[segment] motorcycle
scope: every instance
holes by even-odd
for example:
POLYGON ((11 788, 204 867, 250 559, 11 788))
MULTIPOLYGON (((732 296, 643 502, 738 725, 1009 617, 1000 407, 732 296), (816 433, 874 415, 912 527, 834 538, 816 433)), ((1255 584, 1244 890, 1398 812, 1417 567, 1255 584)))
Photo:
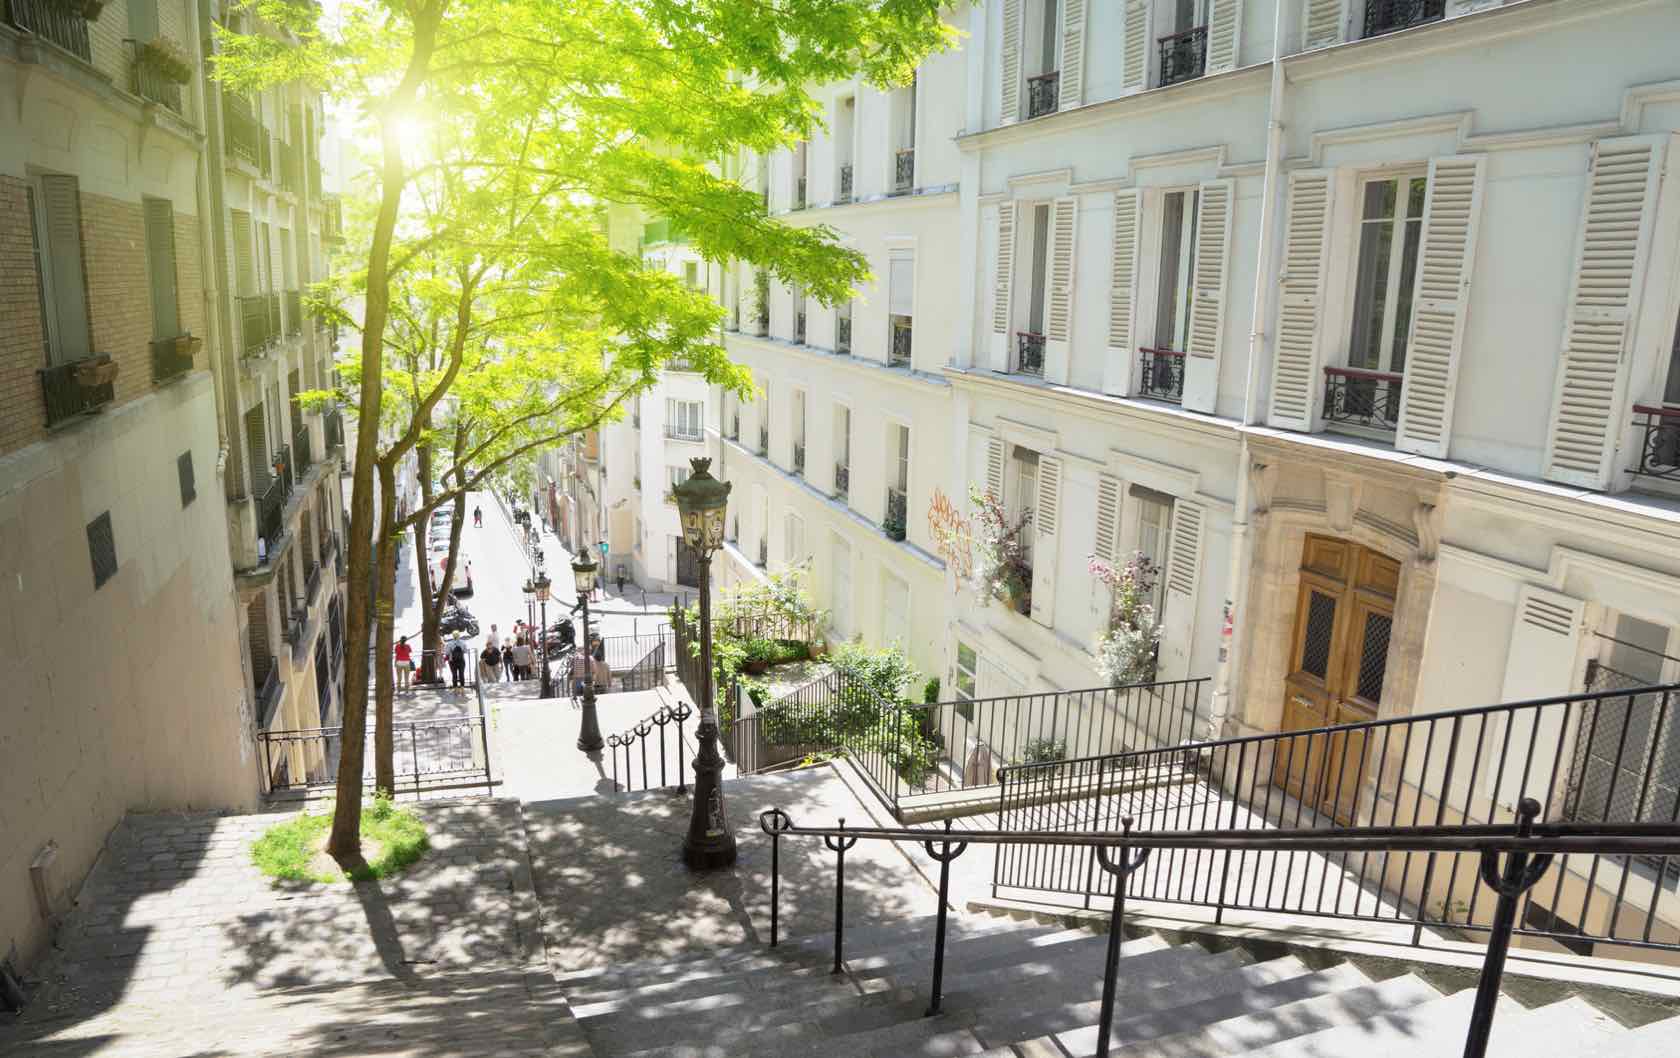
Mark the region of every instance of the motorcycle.
POLYGON ((478 636, 480 631, 478 622, 469 611, 459 605, 446 608, 438 623, 441 632, 462 634, 469 638, 478 636))

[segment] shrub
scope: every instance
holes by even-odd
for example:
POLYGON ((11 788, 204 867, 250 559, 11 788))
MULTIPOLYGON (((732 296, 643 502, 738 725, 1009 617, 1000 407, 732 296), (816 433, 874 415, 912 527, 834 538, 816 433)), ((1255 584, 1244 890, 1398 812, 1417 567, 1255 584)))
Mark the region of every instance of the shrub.
POLYGON ((924 686, 922 700, 926 704, 932 704, 938 702, 941 688, 941 679, 937 675, 928 679, 924 686))
POLYGON ((1066 745, 1064 741, 1052 738, 1035 738, 1027 741, 1023 746, 1020 755, 1015 762, 1021 764, 1034 764, 1062 760, 1066 758, 1066 745))

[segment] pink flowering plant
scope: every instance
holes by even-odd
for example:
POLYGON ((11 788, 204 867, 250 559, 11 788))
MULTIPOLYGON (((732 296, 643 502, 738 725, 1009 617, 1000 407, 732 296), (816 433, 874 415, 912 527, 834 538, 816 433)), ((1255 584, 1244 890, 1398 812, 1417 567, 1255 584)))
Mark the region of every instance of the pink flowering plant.
POLYGON ((1159 569, 1141 552, 1134 552, 1124 563, 1116 566, 1093 556, 1088 563, 1089 572, 1109 589, 1111 599, 1108 626, 1097 647, 1098 670, 1115 686, 1145 682, 1152 679, 1160 631, 1151 599, 1159 569))
POLYGON ((1030 599, 1032 579, 1030 540, 1027 530, 1033 513, 1025 509, 1012 526, 1003 503, 990 493, 971 486, 970 500, 975 512, 973 517, 974 585, 983 605, 995 598, 1025 610, 1024 600, 1030 599))

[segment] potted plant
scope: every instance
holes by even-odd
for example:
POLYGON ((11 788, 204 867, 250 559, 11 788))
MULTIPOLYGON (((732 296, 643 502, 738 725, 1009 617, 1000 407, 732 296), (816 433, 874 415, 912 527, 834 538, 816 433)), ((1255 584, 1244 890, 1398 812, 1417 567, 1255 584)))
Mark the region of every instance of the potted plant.
POLYGON ((117 375, 120 365, 108 355, 102 354, 76 363, 74 370, 77 383, 84 388, 94 388, 112 383, 117 375))
POLYGON ((168 38, 159 37, 139 44, 137 51, 138 61, 164 79, 177 84, 184 84, 191 80, 193 70, 190 58, 180 44, 168 38))
POLYGON ((1028 529, 1032 518, 1031 510, 1024 510, 1012 526, 1002 503, 990 493, 971 488, 970 499, 975 509, 973 543, 975 553, 974 584, 983 606, 992 599, 1004 601, 1019 612, 1029 612, 1032 577, 1028 529))
POLYGON ((174 351, 178 356, 190 358, 195 355, 202 347, 203 341, 189 332, 174 338, 174 351))
POLYGON ((1094 557, 1089 560, 1088 569, 1111 593, 1108 629, 1099 641, 1096 649, 1098 670, 1115 686, 1147 682, 1153 679, 1160 636, 1160 628, 1150 601, 1159 570, 1140 552, 1134 552, 1125 563, 1117 567, 1094 557))

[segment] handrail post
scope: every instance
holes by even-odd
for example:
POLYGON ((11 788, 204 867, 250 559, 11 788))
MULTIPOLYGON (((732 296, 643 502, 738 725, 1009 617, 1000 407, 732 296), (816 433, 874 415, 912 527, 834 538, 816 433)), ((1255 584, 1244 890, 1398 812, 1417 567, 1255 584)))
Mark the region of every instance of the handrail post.
POLYGON ((940 851, 934 852, 934 841, 926 841, 924 845, 929 855, 940 863, 940 876, 932 986, 930 1004, 924 1016, 936 1016, 940 1011, 948 910, 949 872, 950 861, 963 853, 968 846, 966 842, 957 843, 954 849, 949 836, 954 822, 950 819, 945 819, 945 839, 940 844, 940 851))
MULTIPOLYGON (((842 972, 844 913, 844 872, 845 852, 858 842, 856 837, 847 838, 843 836, 824 836, 824 845, 837 854, 835 913, 835 932, 833 964, 831 974, 838 975, 842 972)), ((838 819, 838 829, 844 831, 844 817, 838 819)))
POLYGON ((793 825, 791 819, 785 812, 773 807, 760 815, 761 828, 769 832, 771 839, 772 856, 771 873, 770 945, 773 949, 778 944, 779 910, 779 846, 781 833, 793 825))
MULTIPOLYGON (((1502 874, 1499 869, 1497 852, 1491 850, 1481 853, 1480 877, 1498 896, 1495 912, 1464 1049, 1464 1058, 1484 1058, 1490 1038, 1492 1023, 1520 896, 1541 878, 1550 864, 1551 854, 1530 855, 1519 848, 1508 853, 1502 874)), ((1518 837, 1529 838, 1541 807, 1534 798, 1523 798, 1518 808, 1518 837)))
MULTIPOLYGON (((1117 988, 1117 975, 1121 946, 1126 882, 1129 877, 1148 857, 1150 849, 1143 849, 1134 857, 1130 856, 1127 844, 1122 839, 1117 860, 1109 858, 1108 846, 1096 845, 1096 856, 1103 869, 1114 878, 1116 887, 1112 904, 1100 1017, 1096 1058, 1108 1058, 1111 1031, 1117 988)), ((1122 819, 1123 836, 1129 834, 1134 821, 1130 816, 1122 819)))

